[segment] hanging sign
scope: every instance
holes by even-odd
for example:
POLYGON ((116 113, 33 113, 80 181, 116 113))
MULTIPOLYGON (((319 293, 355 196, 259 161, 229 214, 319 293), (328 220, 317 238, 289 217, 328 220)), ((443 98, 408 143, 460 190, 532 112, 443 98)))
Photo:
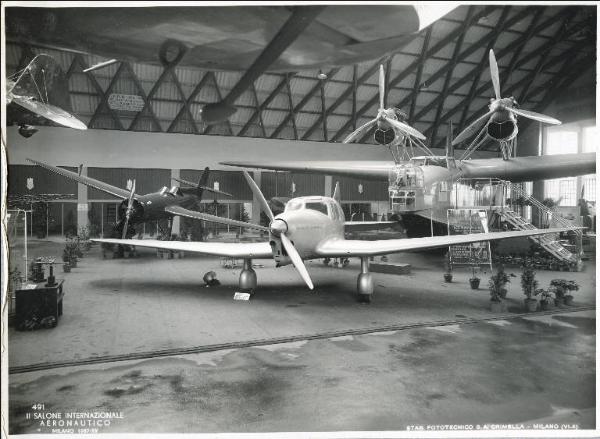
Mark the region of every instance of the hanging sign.
POLYGON ((144 101, 142 97, 138 95, 131 95, 112 93, 108 98, 108 105, 110 109, 115 110, 135 112, 141 111, 144 107, 144 101))

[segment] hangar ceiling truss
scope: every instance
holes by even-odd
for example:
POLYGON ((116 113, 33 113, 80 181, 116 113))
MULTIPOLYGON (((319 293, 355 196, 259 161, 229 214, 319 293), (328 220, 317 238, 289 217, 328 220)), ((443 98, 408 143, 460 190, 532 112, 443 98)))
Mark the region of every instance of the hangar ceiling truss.
MULTIPOLYGON (((461 6, 411 38, 395 53, 370 62, 311 71, 276 73, 253 69, 254 65, 276 55, 277 48, 261 54, 247 72, 206 71, 189 67, 140 64, 123 61, 93 72, 83 73, 84 68, 104 60, 94 55, 78 54, 13 43, 7 43, 7 72, 15 71, 37 53, 46 52, 58 59, 67 75, 75 114, 91 128, 121 130, 339 142, 351 131, 374 116, 378 105, 378 68, 381 63, 385 66, 386 104, 406 112, 412 125, 427 135, 430 147, 443 147, 448 123, 453 122, 456 133, 484 112, 493 91, 489 76, 488 53, 493 47, 500 69, 502 95, 515 97, 522 107, 542 112, 571 83, 594 69, 596 48, 596 9, 592 7, 562 5, 526 6, 513 5, 471 5, 461 6), (201 121, 202 106, 225 99, 238 109, 226 122, 210 125, 201 121), (115 104, 115 96, 130 100, 129 106, 115 104)), ((284 23, 278 35, 286 37, 271 43, 282 51, 307 24, 290 18, 291 23, 284 23)), ((317 9, 304 12, 306 20, 318 13, 317 9)), ((360 141, 366 143, 372 142, 371 134, 367 132, 360 141)), ((529 124, 523 119, 521 130, 529 124)))

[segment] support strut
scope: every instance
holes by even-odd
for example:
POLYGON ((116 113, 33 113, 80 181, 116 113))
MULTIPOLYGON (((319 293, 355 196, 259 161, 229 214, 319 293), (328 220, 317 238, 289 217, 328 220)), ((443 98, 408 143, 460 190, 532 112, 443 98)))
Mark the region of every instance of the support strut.
POLYGON ((255 272, 252 267, 252 263, 251 259, 244 259, 243 266, 239 279, 239 288, 244 292, 248 292, 252 294, 256 288, 257 284, 257 277, 255 272))
POLYGON ((358 298, 360 302, 364 302, 369 303, 371 299, 374 289, 374 285, 372 276, 369 270, 369 262, 368 257, 361 257, 361 271, 358 277, 357 282, 357 286, 358 298))

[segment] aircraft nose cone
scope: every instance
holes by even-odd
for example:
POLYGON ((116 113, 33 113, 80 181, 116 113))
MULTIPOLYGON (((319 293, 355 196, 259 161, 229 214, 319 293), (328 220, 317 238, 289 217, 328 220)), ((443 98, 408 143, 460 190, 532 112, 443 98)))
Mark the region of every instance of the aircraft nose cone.
POLYGON ((287 223, 283 220, 278 218, 275 218, 270 225, 270 230, 273 234, 278 236, 283 233, 286 233, 288 229, 287 223))

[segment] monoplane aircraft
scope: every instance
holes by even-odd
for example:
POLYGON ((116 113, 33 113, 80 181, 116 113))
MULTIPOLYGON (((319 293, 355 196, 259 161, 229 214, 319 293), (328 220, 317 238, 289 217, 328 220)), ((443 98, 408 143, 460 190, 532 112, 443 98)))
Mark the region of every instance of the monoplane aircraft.
POLYGON ((360 300, 370 302, 374 289, 374 283, 369 268, 369 257, 412 250, 418 250, 484 241, 538 235, 548 233, 556 233, 567 229, 525 230, 521 231, 439 236, 423 238, 379 240, 372 241, 348 240, 344 238, 344 214, 341 207, 339 186, 337 184, 333 197, 313 196, 293 198, 286 204, 284 213, 274 216, 264 196, 248 172, 244 171, 244 175, 255 197, 259 200, 262 209, 271 222, 268 227, 255 224, 243 223, 247 227, 256 229, 269 233, 269 241, 252 243, 191 242, 146 240, 94 239, 94 241, 113 244, 122 244, 179 251, 186 251, 244 259, 244 263, 239 280, 239 287, 245 291, 254 291, 257 285, 256 273, 252 268, 252 259, 274 259, 278 267, 293 264, 304 281, 311 290, 315 287, 302 260, 338 257, 342 258, 357 257, 361 258, 361 271, 358 276, 357 287, 360 300))
MULTIPOLYGON (((127 236, 133 236, 135 232, 133 225, 140 223, 165 219, 170 219, 175 215, 185 216, 195 212, 189 210, 196 206, 205 191, 228 196, 232 196, 225 192, 206 186, 210 171, 206 167, 197 184, 192 187, 183 187, 173 186, 169 189, 165 186, 158 192, 141 195, 135 193, 135 180, 133 180, 130 189, 123 189, 86 176, 34 160, 28 159, 29 161, 50 171, 108 194, 122 199, 119 211, 120 219, 115 228, 124 240, 127 236)), ((205 217, 210 218, 210 214, 205 217)))
POLYGON ((5 12, 6 36, 8 42, 25 42, 43 47, 104 56, 111 59, 94 67, 104 66, 117 60, 147 63, 160 63, 166 66, 183 65, 212 70, 245 70, 245 74, 222 101, 206 105, 202 111, 202 120, 208 124, 222 121, 235 112, 234 102, 265 71, 295 72, 303 70, 349 65, 379 58, 398 50, 426 27, 456 7, 452 4, 435 4, 421 3, 416 5, 405 4, 385 5, 297 5, 225 6, 97 7, 64 7, 54 8, 32 7, 8 7, 5 12))
POLYGON ((60 125, 81 130, 88 129, 85 124, 71 114, 72 110, 70 100, 67 81, 63 71, 54 59, 48 55, 41 54, 34 57, 25 68, 10 76, 7 81, 7 125, 18 124, 20 133, 25 137, 29 137, 37 131, 32 125, 39 125, 43 117, 60 125))
POLYGON ((496 99, 491 99, 488 112, 481 116, 464 129, 453 141, 453 145, 459 144, 479 132, 471 143, 466 149, 463 158, 467 158, 471 152, 476 150, 488 137, 499 143, 503 159, 507 160, 513 155, 516 138, 518 133, 517 116, 528 118, 536 121, 554 125, 562 124, 559 120, 543 114, 519 108, 518 104, 514 97, 502 98, 500 91, 500 82, 498 66, 493 50, 490 49, 489 54, 490 72, 496 99))

